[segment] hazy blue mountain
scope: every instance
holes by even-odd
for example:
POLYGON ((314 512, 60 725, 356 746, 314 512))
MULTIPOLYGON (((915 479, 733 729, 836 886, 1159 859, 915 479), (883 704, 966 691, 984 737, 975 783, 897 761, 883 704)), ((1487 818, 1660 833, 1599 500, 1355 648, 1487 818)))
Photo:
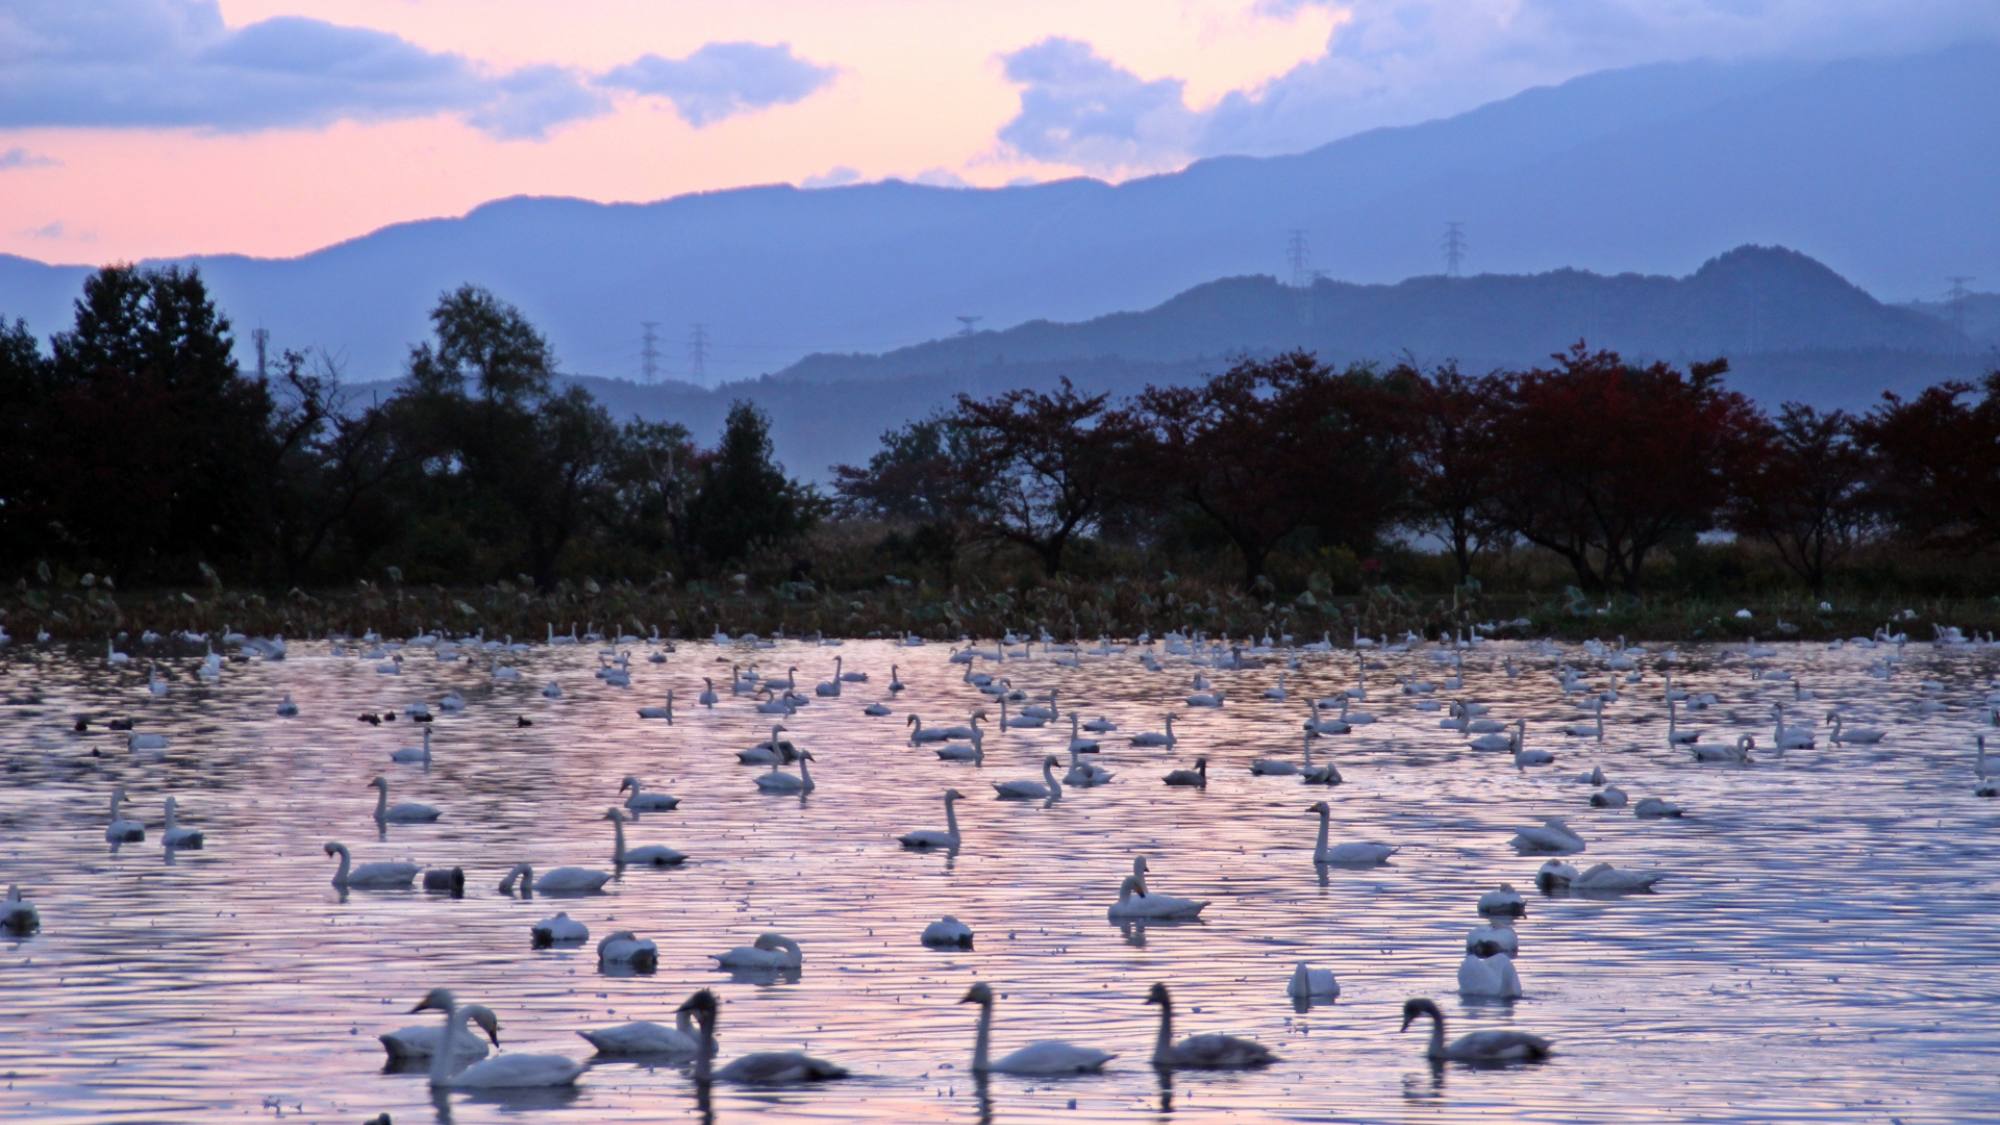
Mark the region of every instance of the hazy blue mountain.
MULTIPOLYGON (((639 320, 663 321, 667 367, 679 374, 687 325, 704 322, 714 343, 709 375, 733 378, 781 369, 811 352, 878 352, 950 332, 957 314, 980 314, 989 329, 1041 318, 1072 321, 1153 305, 1212 279, 1271 272, 1281 265, 1288 228, 1308 231, 1315 265, 1357 283, 1435 273, 1443 220, 1464 220, 1474 269, 1498 274, 1573 268, 1686 274, 1718 246, 1767 241, 1802 248, 1873 292, 1903 298, 1935 296, 1950 273, 2000 276, 2000 226, 1990 222, 2000 167, 2000 47, 1964 47, 1912 57, 1827 64, 1691 62, 1598 73, 1423 125, 1371 131, 1293 157, 1208 159, 1181 172, 1110 186, 1087 179, 982 192, 886 183, 811 191, 770 187, 708 193, 635 206, 540 198, 494 201, 461 218, 400 224, 293 260, 198 259, 239 327, 268 326, 278 346, 319 346, 344 357, 356 380, 394 375, 439 291, 470 279, 516 302, 549 333, 568 369, 607 375, 637 372, 639 320)), ((0 310, 46 333, 61 326, 84 271, 0 257, 0 310)), ((1391 350, 1437 351, 1438 340, 1419 335, 1395 340, 1391 350)))

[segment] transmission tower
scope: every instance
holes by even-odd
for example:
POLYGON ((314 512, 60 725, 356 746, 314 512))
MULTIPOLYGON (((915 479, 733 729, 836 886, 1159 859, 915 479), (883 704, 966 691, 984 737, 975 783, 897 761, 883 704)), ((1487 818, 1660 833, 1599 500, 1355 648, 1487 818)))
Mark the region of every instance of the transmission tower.
POLYGON ((657 383, 659 368, 659 354, 657 334, 658 322, 650 321, 642 321, 642 336, 640 356, 643 382, 650 384, 657 383))
POLYGON ((1950 306, 1954 327, 1962 336, 1965 330, 1965 310, 1967 299, 1972 295, 1966 284, 1976 279, 1969 275, 1954 275, 1947 278, 1951 285, 1944 297, 1950 306))
POLYGON ((1310 252, 1307 232, 1301 228, 1293 228, 1288 232, 1287 247, 1287 260, 1291 270, 1291 283, 1294 288, 1308 288, 1313 280, 1310 270, 1310 252))
POLYGON ((269 337, 269 331, 262 327, 257 327, 252 334, 256 359, 256 367, 258 379, 264 382, 267 378, 267 356, 269 337))
POLYGON ((1457 277, 1461 275, 1461 267, 1467 248, 1462 221, 1453 220, 1446 223, 1441 243, 1446 265, 1446 277, 1457 277))
POLYGON ((706 323, 697 323, 692 325, 688 342, 689 368, 690 377, 698 383, 705 378, 705 366, 711 344, 706 323))

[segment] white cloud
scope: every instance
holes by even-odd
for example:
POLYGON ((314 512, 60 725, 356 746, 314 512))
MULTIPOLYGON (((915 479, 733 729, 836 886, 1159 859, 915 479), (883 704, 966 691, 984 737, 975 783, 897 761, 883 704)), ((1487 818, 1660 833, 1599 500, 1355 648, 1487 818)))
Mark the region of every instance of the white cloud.
POLYGON ((805 177, 798 185, 805 190, 846 186, 861 182, 862 174, 852 166, 840 165, 818 174, 805 177))
POLYGON ((16 169, 27 169, 59 166, 62 161, 16 146, 0 151, 0 171, 16 169))
POLYGON ((699 128, 744 112, 801 101, 833 81, 839 71, 795 56, 787 44, 768 45, 748 42, 709 43, 687 56, 672 60, 651 53, 606 73, 601 80, 606 86, 669 99, 683 120, 699 128))

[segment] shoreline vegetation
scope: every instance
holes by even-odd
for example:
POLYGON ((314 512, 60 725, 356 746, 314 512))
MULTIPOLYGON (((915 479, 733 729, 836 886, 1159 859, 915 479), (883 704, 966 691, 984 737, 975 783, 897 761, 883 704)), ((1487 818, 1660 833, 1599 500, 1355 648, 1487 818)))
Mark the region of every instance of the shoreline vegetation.
POLYGON ((1579 341, 1539 368, 1462 375, 1453 364, 1331 367, 1307 352, 1234 359, 1225 371, 1117 399, 1074 387, 1008 390, 891 426, 867 464, 829 466, 827 487, 791 476, 778 461, 763 414, 738 402, 712 448, 675 422, 617 421, 581 386, 561 384, 552 347, 515 307, 473 284, 442 294, 392 396, 356 402, 329 358, 289 349, 264 373, 239 370, 231 326, 194 271, 110 266, 87 279, 70 328, 39 342, 20 321, 0 327, 0 626, 20 644, 131 632, 484 636, 539 641, 550 625, 683 639, 742 633, 951 640, 1013 633, 1069 643, 1182 630, 1246 640, 1448 635, 1802 640, 2000 630, 2000 371, 1978 384, 1944 383, 1855 415, 1792 402, 1770 411, 1728 385, 1726 361, 1638 365, 1579 341))

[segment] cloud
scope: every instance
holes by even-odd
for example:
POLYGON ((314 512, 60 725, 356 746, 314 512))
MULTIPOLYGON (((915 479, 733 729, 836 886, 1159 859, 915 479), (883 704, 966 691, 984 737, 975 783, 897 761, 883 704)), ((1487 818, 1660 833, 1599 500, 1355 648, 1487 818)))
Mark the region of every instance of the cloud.
POLYGON ((430 51, 390 33, 299 17, 276 17, 234 28, 225 26, 215 0, 18 0, 0 15, 0 127, 138 128, 191 127, 224 132, 323 126, 341 120, 374 121, 451 113, 498 137, 537 137, 561 123, 601 113, 609 106, 581 74, 548 66, 496 73, 454 53, 430 51))
POLYGON ((843 164, 818 174, 805 177, 798 185, 803 189, 816 189, 846 186, 860 182, 863 177, 857 169, 843 164))
POLYGON ((53 221, 42 226, 28 229, 22 232, 29 237, 37 239, 50 240, 57 240, 65 238, 68 234, 64 225, 61 221, 53 221))
POLYGON ((0 171, 59 166, 61 161, 44 155, 32 152, 24 148, 16 146, 0 151, 0 171))
POLYGON ((1960 42, 2000 40, 2000 3, 1982 0, 1423 0, 1255 0, 1253 13, 1283 19, 1310 5, 1333 9, 1340 15, 1321 55, 1259 86, 1231 92, 1210 106, 1189 106, 1177 78, 1141 79, 1073 40, 1051 39, 1002 57, 1006 77, 1021 87, 1019 112, 998 133, 1001 153, 1113 175, 1173 167, 1193 158, 1228 153, 1265 154, 1300 151, 1369 128, 1452 114, 1535 85, 1553 84, 1593 71, 1664 61, 1774 57, 1817 59, 1920 51, 1960 42))
POLYGON ((670 59, 650 53, 603 75, 600 81, 609 87, 670 100, 679 116, 698 129, 738 114, 801 101, 833 81, 838 70, 795 57, 788 44, 767 45, 747 42, 709 43, 684 58, 670 59))

